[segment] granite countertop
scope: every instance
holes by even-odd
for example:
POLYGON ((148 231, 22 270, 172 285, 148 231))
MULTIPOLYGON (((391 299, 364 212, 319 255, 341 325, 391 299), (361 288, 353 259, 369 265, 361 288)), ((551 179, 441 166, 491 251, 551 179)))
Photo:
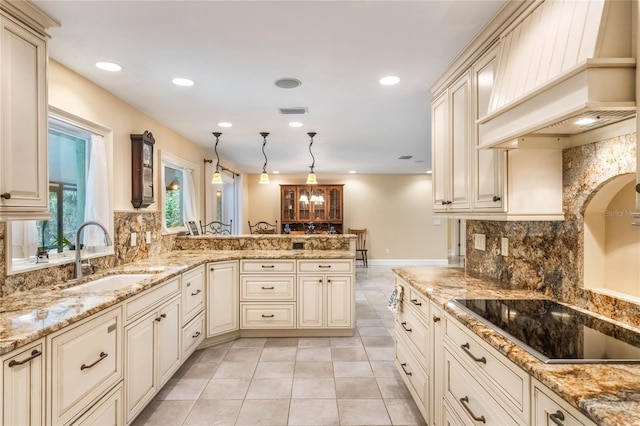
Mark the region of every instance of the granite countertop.
POLYGON ((230 251, 175 251, 162 256, 154 257, 102 271, 96 275, 50 287, 42 287, 0 298, 0 355, 2 355, 119 303, 141 292, 199 265, 214 261, 247 259, 352 259, 356 256, 350 251, 316 250, 234 250, 230 251), (67 289, 105 276, 117 274, 150 274, 154 276, 118 290, 104 290, 68 291, 67 289))
MULTIPOLYGON (((513 289, 490 282, 466 276, 463 268, 431 267, 418 267, 414 268, 393 268, 394 272, 413 287, 441 306, 469 329, 521 368, 544 384, 565 400, 599 425, 609 426, 628 425, 640 425, 640 365, 634 364, 545 364, 527 352, 508 338, 502 335, 478 320, 456 305, 448 302, 455 298, 480 298, 545 299, 544 295, 532 291, 513 289)), ((627 328, 633 328, 624 324, 608 319, 627 328)), ((589 314, 603 318, 598 314, 589 314)))

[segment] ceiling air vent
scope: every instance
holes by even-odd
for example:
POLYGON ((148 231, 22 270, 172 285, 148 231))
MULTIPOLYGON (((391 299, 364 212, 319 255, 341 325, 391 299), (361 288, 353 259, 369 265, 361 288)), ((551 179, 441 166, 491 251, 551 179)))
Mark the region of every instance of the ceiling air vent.
POLYGON ((411 155, 403 155, 398 158, 400 160, 408 160, 414 157, 411 155))
POLYGON ((306 107, 291 107, 289 108, 279 108, 279 110, 280 114, 289 115, 303 115, 308 113, 308 108, 306 107))

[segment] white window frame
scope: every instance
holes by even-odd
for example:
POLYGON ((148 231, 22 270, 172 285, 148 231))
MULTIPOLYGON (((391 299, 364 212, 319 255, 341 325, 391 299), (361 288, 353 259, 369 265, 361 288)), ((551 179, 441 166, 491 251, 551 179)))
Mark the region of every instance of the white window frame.
POLYGON ((184 171, 191 171, 194 183, 196 202, 196 211, 199 217, 201 194, 200 169, 198 165, 164 150, 159 150, 160 164, 160 168, 159 172, 160 186, 159 196, 161 217, 162 231, 163 235, 175 234, 188 232, 187 228, 183 225, 177 227, 167 228, 166 224, 165 197, 167 182, 165 182, 164 170, 165 166, 184 171))

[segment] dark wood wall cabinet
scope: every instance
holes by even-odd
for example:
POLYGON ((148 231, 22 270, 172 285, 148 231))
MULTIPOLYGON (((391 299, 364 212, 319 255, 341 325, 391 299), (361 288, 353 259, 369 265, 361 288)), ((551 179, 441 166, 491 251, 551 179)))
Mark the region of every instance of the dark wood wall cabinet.
POLYGON ((343 184, 333 184, 331 185, 281 185, 281 233, 288 233, 342 233, 343 215, 343 184))
POLYGON ((151 132, 146 131, 142 134, 130 134, 132 145, 132 197, 131 201, 134 208, 146 208, 154 202, 153 168, 154 160, 153 149, 155 140, 151 132))

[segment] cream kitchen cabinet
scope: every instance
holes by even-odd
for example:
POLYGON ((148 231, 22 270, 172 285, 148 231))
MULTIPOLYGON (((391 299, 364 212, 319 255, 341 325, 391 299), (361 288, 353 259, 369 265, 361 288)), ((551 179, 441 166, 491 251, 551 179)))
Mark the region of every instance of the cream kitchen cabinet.
POLYGON ((122 307, 118 306, 97 315, 92 316, 78 323, 47 336, 47 367, 50 380, 47 396, 47 423, 53 425, 69 423, 84 412, 118 383, 123 376, 122 341, 122 307))
POLYGON ((430 374, 430 400, 431 407, 429 420, 431 425, 436 426, 442 424, 443 414, 443 386, 444 376, 442 367, 443 363, 444 350, 443 345, 443 318, 442 309, 436 304, 431 301, 430 306, 431 311, 430 314, 431 322, 428 336, 431 349, 429 362, 430 374))
POLYGON ((328 260, 324 261, 312 260, 298 260, 297 292, 297 328, 353 328, 355 314, 353 280, 353 260, 328 260))
POLYGON ((1 389, 2 411, 1 417, 3 425, 39 425, 44 423, 45 415, 44 409, 45 395, 45 372, 44 349, 45 345, 44 338, 20 348, 2 357, 2 385, 1 389))
POLYGON ((186 272, 182 276, 182 324, 187 324, 196 316, 201 313, 204 309, 205 279, 205 266, 201 265, 186 272))
POLYGON ((238 271, 238 261, 227 261, 225 262, 213 262, 207 264, 207 289, 206 293, 207 301, 206 313, 207 321, 207 337, 213 337, 226 333, 239 330, 239 306, 238 271))
POLYGON ((0 16, 0 102, 1 115, 0 120, 0 219, 32 219, 49 217, 48 207, 47 88, 47 38, 44 34, 26 26, 7 13, 4 8, 10 8, 11 4, 3 4, 0 16))
POLYGON ((590 420, 577 410, 559 397, 536 379, 532 378, 532 426, 547 426, 551 425, 572 426, 595 426, 595 423, 590 420))
POLYGON ((182 336, 181 319, 181 295, 179 294, 181 277, 178 277, 151 289, 132 300, 125 302, 125 309, 135 319, 129 322, 125 328, 125 408, 126 422, 130 423, 177 370, 181 364, 181 340, 182 336))
POLYGON ((117 426, 124 425, 124 405, 123 384, 120 383, 89 410, 85 413, 77 420, 73 422, 73 426, 81 426, 79 425, 93 426, 97 425, 102 426, 117 426))
POLYGON ((470 209, 471 177, 471 166, 470 149, 472 124, 471 105, 471 79, 470 72, 466 72, 432 102, 432 112, 433 204, 435 211, 463 211, 470 209))

